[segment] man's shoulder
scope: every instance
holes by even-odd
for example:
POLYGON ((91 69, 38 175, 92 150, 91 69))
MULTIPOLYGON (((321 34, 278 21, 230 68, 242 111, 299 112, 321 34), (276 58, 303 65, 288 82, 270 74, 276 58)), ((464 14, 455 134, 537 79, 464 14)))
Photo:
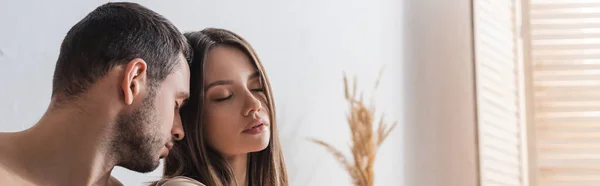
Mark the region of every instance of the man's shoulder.
POLYGON ((7 155, 12 152, 13 148, 18 145, 13 144, 16 143, 17 139, 14 138, 16 138, 16 134, 14 133, 6 133, 0 132, 0 164, 1 164, 4 157, 5 159, 7 155))
POLYGON ((0 133, 0 185, 36 185, 24 179, 12 169, 10 164, 16 161, 10 157, 14 157, 8 153, 12 152, 11 144, 13 143, 12 138, 10 133, 0 133))
POLYGON ((4 133, 0 133, 0 176, 3 176, 8 174, 11 173, 9 168, 9 164, 10 162, 14 162, 15 161, 9 157, 12 157, 11 152, 14 150, 10 147, 12 142, 10 137, 8 137, 8 134, 4 133))
POLYGON ((21 178, 21 177, 10 170, 9 168, 2 164, 0 164, 0 185, 21 185, 25 186, 34 185, 36 184, 31 183, 26 180, 21 178))
MULTIPOLYGON (((8 163, 13 161, 9 158, 8 154, 10 150, 7 146, 6 143, 6 141, 4 140, 0 140, 0 184, 1 182, 2 184, 3 180, 7 180, 8 178, 13 177, 14 173, 11 171, 10 170, 8 163)), ((0 133, 0 139, 2 138, 2 135, 0 133)))

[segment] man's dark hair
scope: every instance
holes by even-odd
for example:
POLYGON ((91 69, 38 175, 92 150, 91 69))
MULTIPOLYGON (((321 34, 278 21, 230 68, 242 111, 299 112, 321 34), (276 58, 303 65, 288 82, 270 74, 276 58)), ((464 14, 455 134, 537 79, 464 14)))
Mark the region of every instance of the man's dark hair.
POLYGON ((60 49, 60 53, 55 67, 52 96, 61 101, 73 99, 87 90, 89 86, 105 75, 112 68, 126 63, 136 58, 142 58, 147 64, 147 75, 151 90, 161 83, 173 70, 177 66, 177 62, 182 52, 186 60, 190 58, 190 50, 185 38, 172 23, 159 14, 136 3, 118 2, 120 3, 109 3, 99 6, 71 28, 64 39, 60 49))

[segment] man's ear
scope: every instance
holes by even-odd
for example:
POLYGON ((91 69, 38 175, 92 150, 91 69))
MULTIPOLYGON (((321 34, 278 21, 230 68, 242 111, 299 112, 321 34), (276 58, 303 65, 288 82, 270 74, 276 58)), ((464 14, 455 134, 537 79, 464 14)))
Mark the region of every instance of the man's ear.
POLYGON ((145 88, 147 81, 147 64, 143 59, 139 58, 135 58, 128 63, 125 70, 125 75, 121 85, 124 95, 124 100, 127 105, 131 105, 135 99, 139 97, 141 91, 145 88))

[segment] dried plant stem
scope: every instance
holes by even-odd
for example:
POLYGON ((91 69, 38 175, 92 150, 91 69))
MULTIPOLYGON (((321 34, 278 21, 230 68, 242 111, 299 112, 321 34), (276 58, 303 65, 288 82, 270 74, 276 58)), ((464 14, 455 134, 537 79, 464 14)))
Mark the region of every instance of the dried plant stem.
MULTIPOLYGON (((373 167, 377 151, 380 146, 397 124, 395 121, 390 128, 384 121, 384 115, 380 116, 375 134, 373 129, 375 123, 375 109, 374 98, 371 106, 367 107, 363 100, 362 91, 357 98, 357 86, 356 75, 353 79, 353 87, 350 89, 346 74, 344 74, 344 83, 345 97, 348 103, 350 111, 346 119, 351 132, 351 149, 353 161, 348 161, 342 153, 331 145, 317 139, 311 139, 311 141, 324 147, 331 153, 346 170, 350 175, 355 186, 372 186, 374 182, 374 172, 373 167)), ((382 72, 380 70, 374 89, 378 88, 382 72)))

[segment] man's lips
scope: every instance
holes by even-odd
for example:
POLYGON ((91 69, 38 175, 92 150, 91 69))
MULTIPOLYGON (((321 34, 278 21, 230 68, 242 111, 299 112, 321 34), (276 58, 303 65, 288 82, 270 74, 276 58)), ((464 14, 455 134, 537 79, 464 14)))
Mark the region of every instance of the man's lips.
POLYGON ((174 145, 173 142, 168 142, 165 146, 169 151, 173 148, 174 145))
POLYGON ((164 147, 166 148, 166 152, 165 150, 164 153, 161 154, 160 158, 164 158, 168 156, 169 152, 173 147, 174 146, 173 142, 168 142, 164 147))

